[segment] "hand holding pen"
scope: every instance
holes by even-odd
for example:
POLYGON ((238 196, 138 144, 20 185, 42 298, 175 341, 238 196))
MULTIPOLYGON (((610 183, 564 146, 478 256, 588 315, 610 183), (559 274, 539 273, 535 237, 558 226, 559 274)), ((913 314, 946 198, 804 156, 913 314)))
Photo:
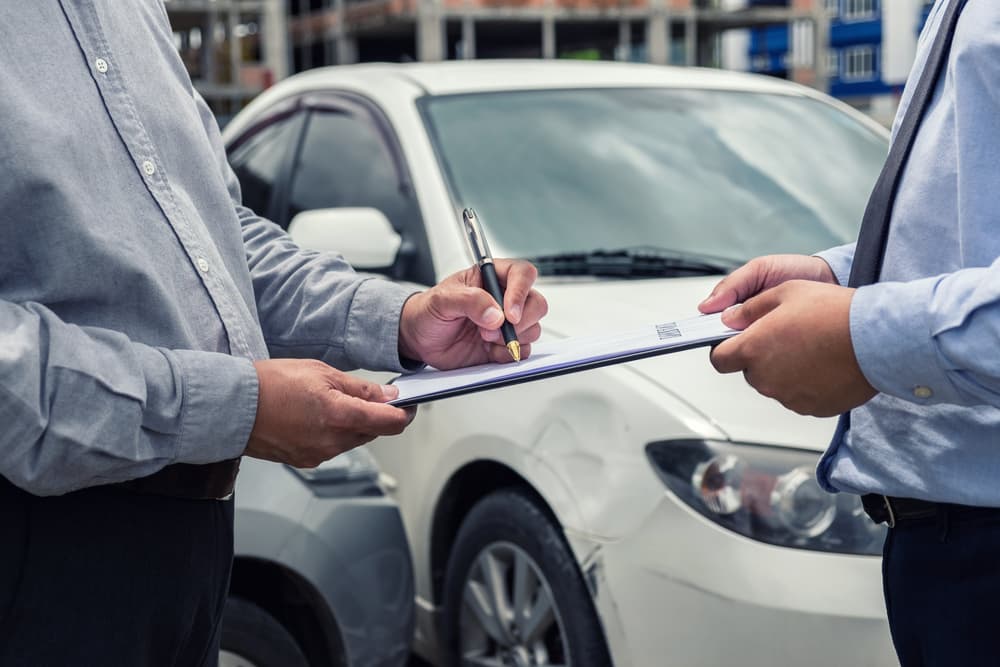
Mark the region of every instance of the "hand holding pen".
MULTIPOLYGON (((522 360, 530 355, 532 345, 541 335, 540 321, 548 311, 547 300, 533 287, 539 272, 530 262, 514 259, 495 259, 490 263, 499 293, 491 296, 483 272, 478 264, 452 274, 433 287, 412 295, 405 301, 400 318, 398 341, 399 355, 404 360, 420 361, 442 370, 492 362, 497 363, 511 362, 512 356, 506 342, 517 341, 522 360), (513 327, 513 335, 507 332, 507 341, 501 329, 505 322, 513 327)), ((489 256, 489 248, 482 248, 484 258, 489 256)), ((483 239, 481 227, 477 238, 483 239)))
MULTIPOLYGON (((467 207, 463 212, 463 223, 476 263, 480 270, 484 289, 491 295, 503 312, 504 297, 489 248, 481 226, 474 210, 467 207)), ((504 312, 504 321, 500 330, 505 344, 512 359, 518 363, 521 359, 521 347, 514 327, 504 312)))

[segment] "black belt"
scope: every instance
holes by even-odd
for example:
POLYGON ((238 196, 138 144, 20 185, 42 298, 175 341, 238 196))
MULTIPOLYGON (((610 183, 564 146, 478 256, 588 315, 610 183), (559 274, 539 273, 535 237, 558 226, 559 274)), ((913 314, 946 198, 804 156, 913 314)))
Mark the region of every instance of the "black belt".
POLYGON ((984 507, 935 502, 913 499, 892 497, 875 494, 867 494, 860 497, 866 514, 876 523, 887 523, 890 528, 895 527, 898 523, 938 517, 947 514, 955 515, 984 514, 993 514, 1000 515, 1000 508, 984 507))
POLYGON ((200 500, 215 499, 220 500, 227 499, 233 492, 241 459, 237 458, 204 465, 182 464, 172 464, 149 476, 119 483, 114 485, 134 492, 200 500))

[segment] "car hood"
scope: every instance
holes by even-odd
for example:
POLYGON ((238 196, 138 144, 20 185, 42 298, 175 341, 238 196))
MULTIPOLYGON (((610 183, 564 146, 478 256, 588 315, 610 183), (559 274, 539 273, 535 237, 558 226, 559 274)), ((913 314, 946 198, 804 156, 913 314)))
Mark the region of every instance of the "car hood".
MULTIPOLYGON (((708 348, 700 348, 628 363, 629 369, 653 382, 688 404, 734 441, 784 445, 822 451, 831 439, 836 419, 820 419, 800 416, 784 408, 777 402, 759 395, 747 385, 741 374, 720 375, 710 366, 708 348)), ((718 277, 647 280, 542 279, 538 286, 549 302, 549 315, 542 321, 546 339, 620 331, 652 323, 679 320, 698 315, 697 304, 708 295, 718 277)))

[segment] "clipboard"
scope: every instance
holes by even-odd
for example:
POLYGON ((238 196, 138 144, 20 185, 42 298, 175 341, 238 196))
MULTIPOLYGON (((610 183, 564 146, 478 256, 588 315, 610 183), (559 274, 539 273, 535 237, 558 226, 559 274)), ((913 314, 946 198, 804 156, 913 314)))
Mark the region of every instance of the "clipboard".
POLYGON ((563 375, 714 344, 740 333, 722 324, 720 314, 711 314, 677 321, 651 324, 632 330, 595 336, 566 338, 533 344, 531 357, 518 363, 481 365, 445 371, 428 367, 416 372, 399 376, 392 381, 401 393, 390 404, 399 408, 563 375))

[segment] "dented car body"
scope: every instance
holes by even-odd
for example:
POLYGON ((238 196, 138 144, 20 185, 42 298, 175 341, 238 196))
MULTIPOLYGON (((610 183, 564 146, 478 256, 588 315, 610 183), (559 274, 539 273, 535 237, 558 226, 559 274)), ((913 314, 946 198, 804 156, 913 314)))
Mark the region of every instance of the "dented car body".
MULTIPOLYGON (((415 566, 417 652, 439 665, 448 658, 481 665, 895 665, 880 588, 880 529, 865 519, 858 499, 819 490, 812 470, 832 434, 834 421, 796 416, 747 387, 740 376, 718 376, 703 348, 422 405, 414 423, 401 435, 368 446, 382 470, 381 485, 399 503, 415 566)), ((227 127, 227 138, 251 134, 269 123, 304 121, 282 138, 288 168, 272 184, 281 204, 283 186, 296 200, 297 169, 329 187, 310 199, 335 212, 337 206, 373 207, 392 223, 391 267, 354 264, 399 280, 430 283, 468 265, 470 259, 459 224, 463 206, 474 206, 482 218, 495 255, 531 258, 541 270, 538 284, 551 308, 543 324, 546 339, 619 331, 695 315, 697 306, 724 273, 751 257, 772 252, 811 252, 849 241, 856 233, 866 197, 885 156, 887 132, 831 98, 780 80, 707 70, 677 69, 613 63, 475 62, 321 68, 293 77, 263 94, 227 127), (353 152, 346 147, 372 127, 372 141, 393 158, 381 172, 372 149, 353 152), (358 121, 351 132, 330 139, 328 153, 297 159, 325 138, 310 135, 358 121), (367 200, 380 177, 390 185, 367 200), (361 173, 355 189, 341 186, 361 173)), ((331 213, 329 247, 346 251, 367 239, 356 226, 338 228, 331 213)), ((296 234, 298 211, 268 200, 274 220, 307 245, 318 237, 296 234)), ((243 180, 245 197, 260 174, 243 180)))

